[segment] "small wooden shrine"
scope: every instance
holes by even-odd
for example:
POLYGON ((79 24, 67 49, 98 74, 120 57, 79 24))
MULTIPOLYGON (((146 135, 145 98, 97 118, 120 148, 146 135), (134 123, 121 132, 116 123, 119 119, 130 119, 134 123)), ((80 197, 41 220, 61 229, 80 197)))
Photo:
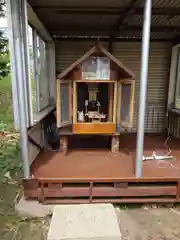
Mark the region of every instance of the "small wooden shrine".
POLYGON ((131 128, 132 124, 134 99, 134 84, 135 76, 133 72, 104 48, 99 44, 97 44, 80 58, 58 75, 57 84, 57 126, 60 131, 60 136, 66 137, 66 149, 67 147, 67 136, 71 134, 84 134, 89 135, 93 134, 112 135, 112 142, 115 142, 118 149, 118 139, 117 137, 120 133, 122 128, 131 128))

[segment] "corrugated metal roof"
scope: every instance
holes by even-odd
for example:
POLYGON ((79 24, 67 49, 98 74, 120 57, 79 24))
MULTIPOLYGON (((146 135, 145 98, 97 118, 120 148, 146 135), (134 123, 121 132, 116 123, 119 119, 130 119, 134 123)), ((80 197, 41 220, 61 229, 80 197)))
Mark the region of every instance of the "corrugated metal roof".
POLYGON ((152 3, 153 7, 162 7, 160 8, 167 7, 180 7, 180 1, 178 0, 153 0, 152 3))
POLYGON ((39 9, 38 12, 42 19, 44 24, 46 24, 51 27, 55 26, 68 25, 72 24, 73 25, 77 24, 81 26, 82 25, 97 25, 95 24, 102 25, 104 24, 108 25, 117 21, 118 15, 108 15, 94 14, 93 17, 90 17, 85 14, 79 14, 79 15, 74 13, 68 14, 62 14, 57 11, 59 10, 49 9, 39 9), (47 17, 47 16, 52 16, 48 18, 47 17))
MULTIPOLYGON (((43 23, 52 35, 60 37, 64 35, 69 37, 76 36, 111 36, 112 33, 115 32, 116 37, 140 38, 142 34, 144 0, 134 0, 135 4, 131 10, 132 0, 121 1, 119 0, 88 0, 84 1, 80 0, 37 0, 29 0, 30 3, 43 23), (117 26, 118 22, 118 18, 120 22, 119 31, 117 26)), ((152 10, 151 37, 155 39, 173 39, 180 35, 180 0, 152 0, 153 9, 152 10)))
MULTIPOLYGON (((178 16, 159 15, 152 15, 151 20, 152 27, 153 26, 179 26, 180 28, 180 15, 178 16)), ((128 25, 141 25, 142 27, 143 21, 143 16, 138 15, 134 15, 130 18, 132 19, 127 19, 126 22, 128 25)))

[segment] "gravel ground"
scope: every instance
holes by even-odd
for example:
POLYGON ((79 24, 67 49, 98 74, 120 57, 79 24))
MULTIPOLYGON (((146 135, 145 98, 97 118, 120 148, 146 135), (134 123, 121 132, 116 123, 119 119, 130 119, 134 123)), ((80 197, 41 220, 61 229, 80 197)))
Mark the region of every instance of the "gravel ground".
POLYGON ((116 207, 117 214, 120 227, 122 232, 123 238, 122 240, 180 240, 180 208, 171 206, 162 207, 154 205, 144 205, 142 206, 121 208, 123 207, 116 207))

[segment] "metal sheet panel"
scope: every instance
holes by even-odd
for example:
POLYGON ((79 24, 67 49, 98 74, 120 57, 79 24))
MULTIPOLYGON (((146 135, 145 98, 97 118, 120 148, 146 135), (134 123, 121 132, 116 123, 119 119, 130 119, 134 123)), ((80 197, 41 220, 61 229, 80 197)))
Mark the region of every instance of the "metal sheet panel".
MULTIPOLYGON (((165 125, 165 109, 167 98, 167 94, 170 63, 171 47, 171 43, 159 42, 153 42, 150 46, 149 72, 148 77, 148 87, 147 106, 146 111, 145 132, 160 132, 164 131, 165 125)), ((114 55, 126 65, 126 66, 134 71, 136 75, 135 97, 135 101, 133 123, 133 127, 132 131, 136 133, 137 127, 138 106, 140 82, 139 79, 140 71, 141 49, 141 42, 116 42, 113 47, 114 51, 114 55)), ((57 72, 61 72, 63 70, 76 60, 81 56, 93 46, 94 42, 80 42, 61 41, 56 43, 56 68, 57 72)), ((107 43, 102 43, 106 47, 107 49, 107 43)))
MULTIPOLYGON (((145 132, 163 132, 165 125, 165 107, 167 95, 168 82, 169 70, 170 59, 171 49, 171 43, 155 42, 150 44, 149 72, 148 75, 148 87, 147 91, 148 93, 147 100, 146 117, 145 128, 145 132)), ((122 43, 120 42, 115 44, 114 51, 114 55, 120 60, 129 68, 133 70, 136 75, 135 94, 135 101, 133 123, 133 131, 137 130, 138 104, 139 99, 140 75, 141 46, 141 42, 130 42, 122 43)))
MULTIPOLYGON (((56 69, 57 73, 59 73, 63 71, 66 68, 80 57, 85 53, 92 47, 94 46, 95 42, 95 41, 82 42, 74 41, 57 41, 56 43, 55 41, 56 55, 56 69)), ((107 47, 107 43, 100 43, 105 47, 107 47)))
MULTIPOLYGON (((43 146, 43 134, 41 126, 41 123, 38 123, 38 124, 31 128, 28 132, 28 136, 29 136, 35 141, 42 146, 43 146)), ((28 150, 30 151, 28 151, 29 161, 29 165, 31 165, 36 158, 40 152, 40 151, 37 147, 32 144, 33 143, 28 142, 28 148, 29 146, 28 150)))

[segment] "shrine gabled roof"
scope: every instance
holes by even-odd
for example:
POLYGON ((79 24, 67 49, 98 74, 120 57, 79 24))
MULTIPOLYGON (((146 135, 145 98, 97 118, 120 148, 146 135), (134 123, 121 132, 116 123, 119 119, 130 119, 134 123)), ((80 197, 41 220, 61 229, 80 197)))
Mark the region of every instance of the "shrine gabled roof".
POLYGON ((57 75, 57 78, 62 79, 66 76, 83 62, 90 56, 95 53, 102 53, 107 57, 119 68, 122 73, 123 71, 123 76, 126 76, 126 78, 134 79, 135 77, 135 75, 133 71, 128 68, 119 60, 115 57, 109 52, 101 45, 99 43, 93 47, 81 57, 78 59, 68 67, 67 67, 64 71, 57 75))

